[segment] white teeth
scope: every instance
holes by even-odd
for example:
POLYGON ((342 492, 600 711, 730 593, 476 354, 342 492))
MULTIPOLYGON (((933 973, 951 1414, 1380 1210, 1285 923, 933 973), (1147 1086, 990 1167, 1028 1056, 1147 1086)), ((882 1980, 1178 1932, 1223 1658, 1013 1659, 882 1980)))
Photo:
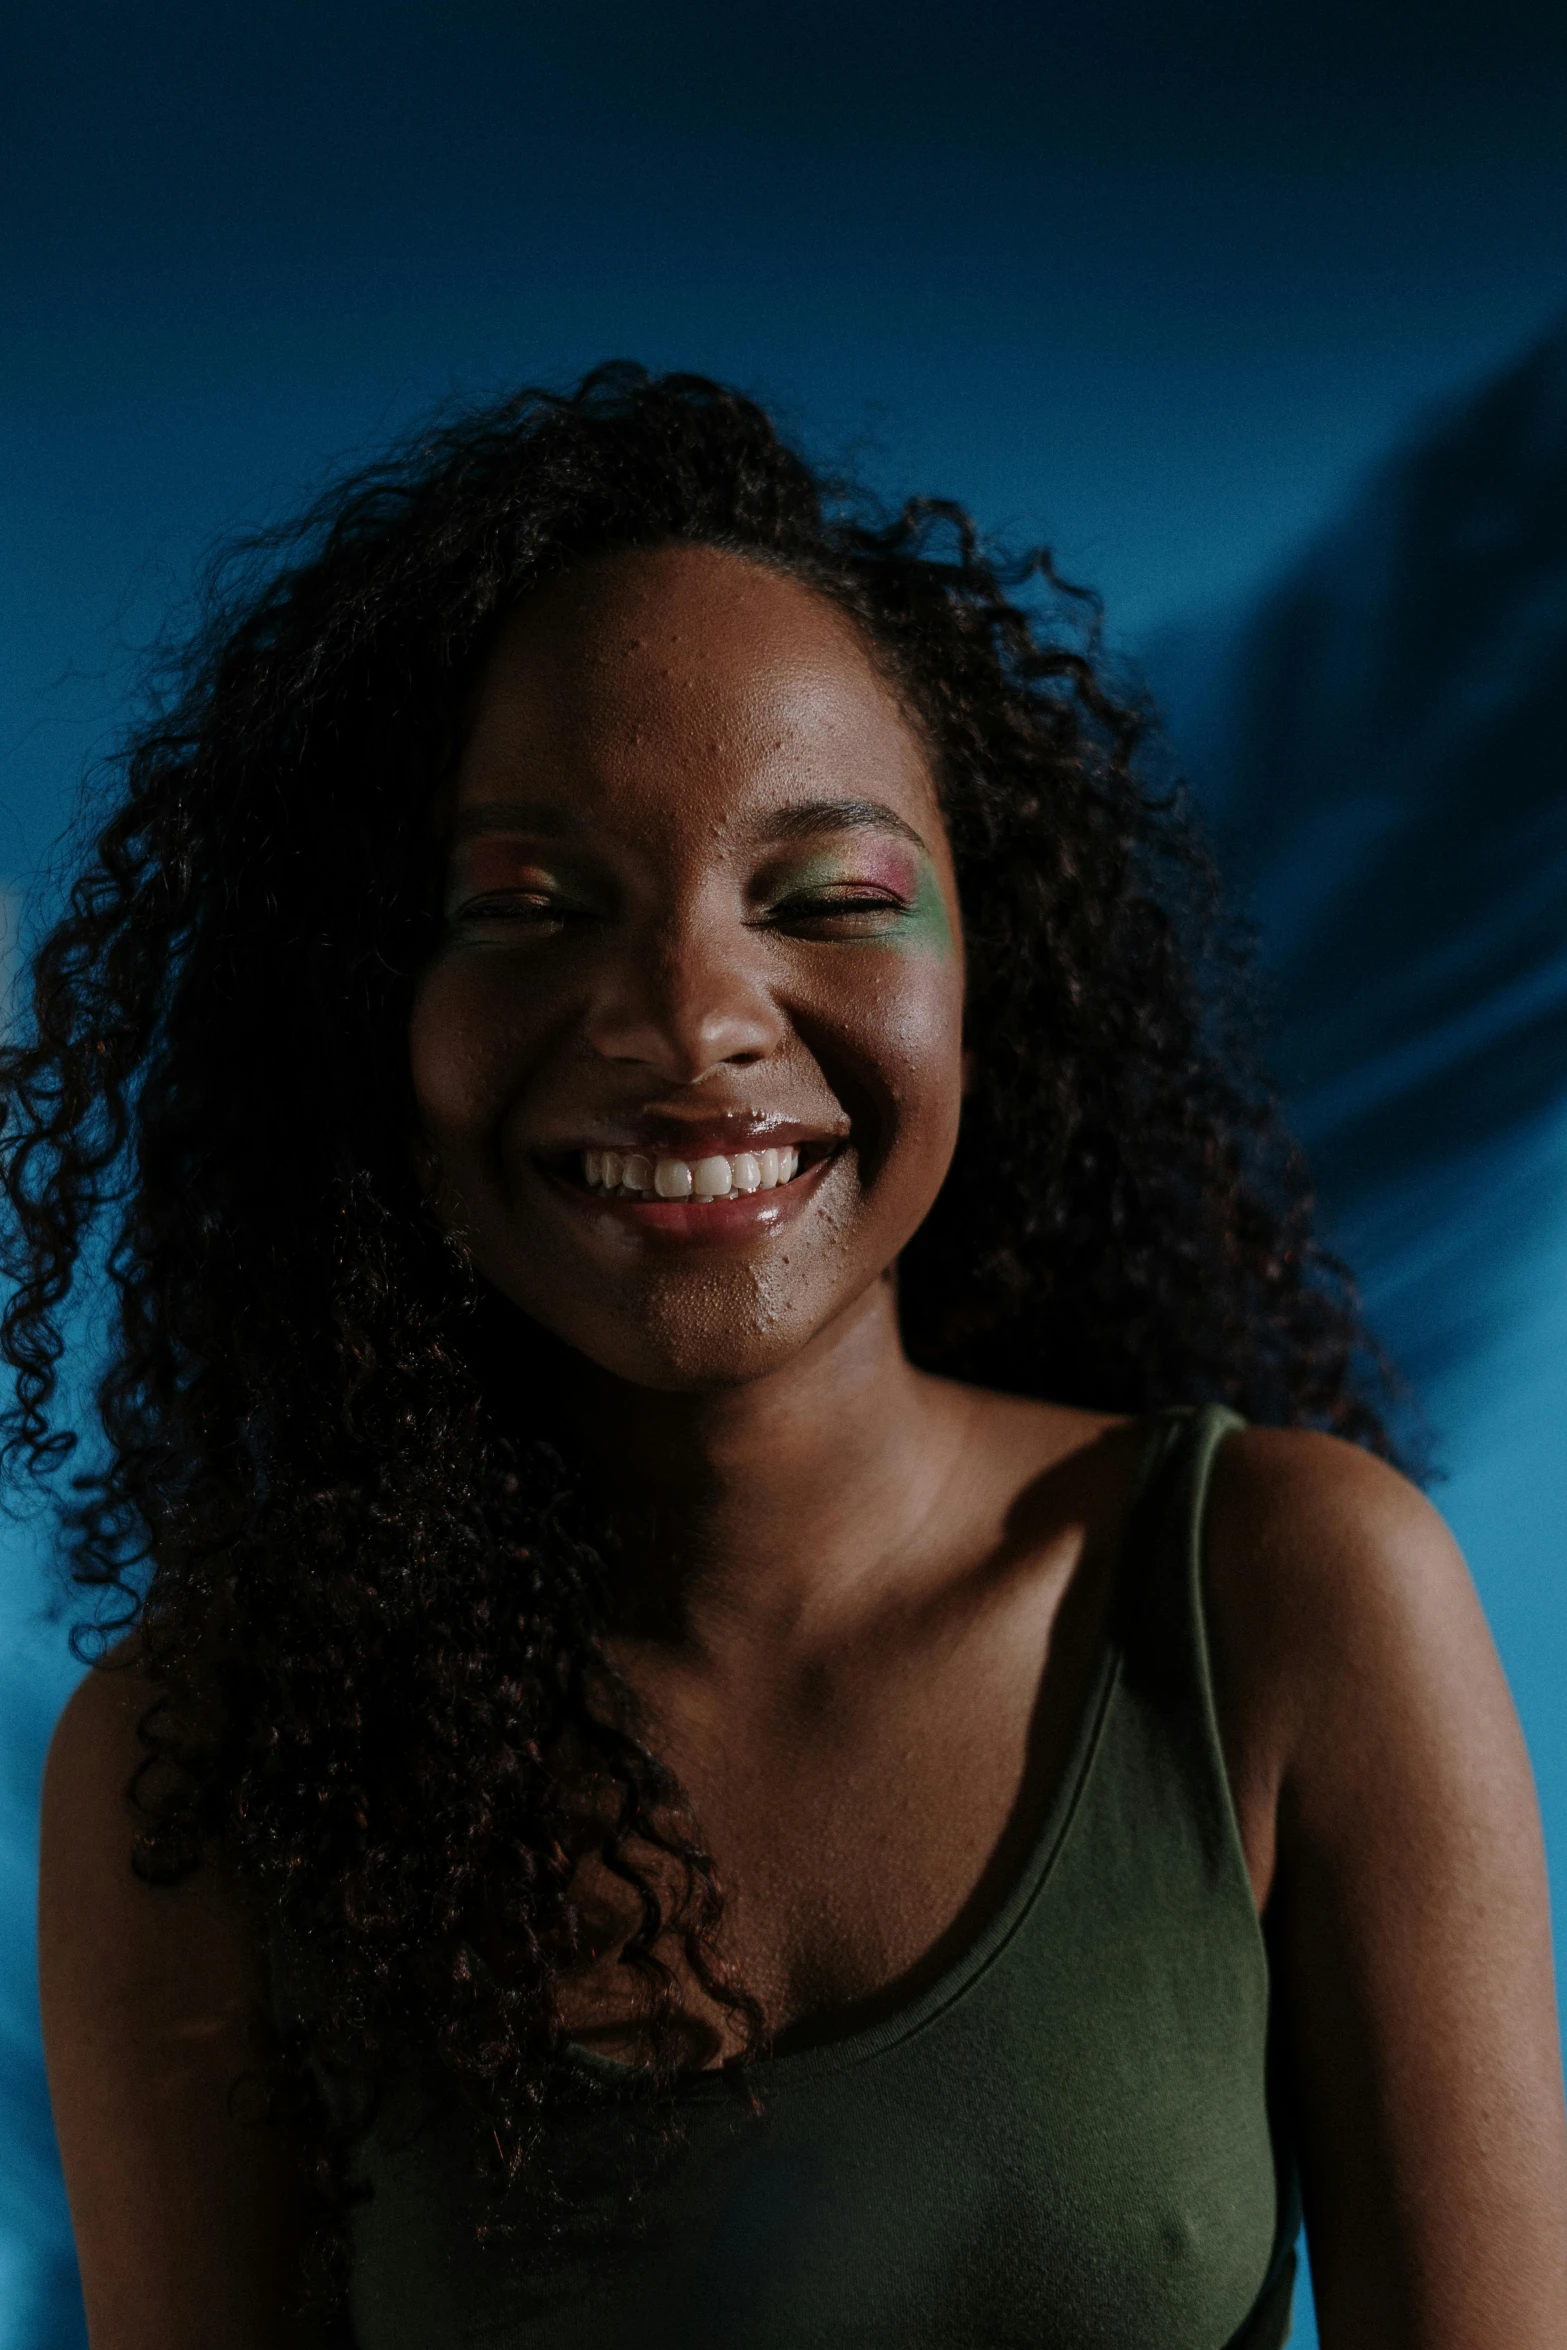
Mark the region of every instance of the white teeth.
POLYGON ((792 1181, 799 1169, 799 1151, 794 1145, 725 1157, 714 1153, 693 1163, 672 1157, 590 1150, 582 1154, 583 1178, 590 1189, 679 1201, 693 1198, 702 1202, 744 1196, 792 1181))

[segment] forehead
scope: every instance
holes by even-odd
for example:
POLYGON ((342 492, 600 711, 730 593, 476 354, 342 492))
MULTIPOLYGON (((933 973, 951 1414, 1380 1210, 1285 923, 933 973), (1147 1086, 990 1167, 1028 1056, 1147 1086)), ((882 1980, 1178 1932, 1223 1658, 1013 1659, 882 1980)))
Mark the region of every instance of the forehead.
POLYGON ((677 547, 620 555, 582 565, 519 607, 504 627, 477 690, 458 778, 458 807, 506 798, 567 799, 580 814, 627 822, 731 824, 760 809, 837 795, 877 799, 927 820, 936 803, 929 761, 915 727, 849 618, 810 587, 751 560, 708 548, 677 547))

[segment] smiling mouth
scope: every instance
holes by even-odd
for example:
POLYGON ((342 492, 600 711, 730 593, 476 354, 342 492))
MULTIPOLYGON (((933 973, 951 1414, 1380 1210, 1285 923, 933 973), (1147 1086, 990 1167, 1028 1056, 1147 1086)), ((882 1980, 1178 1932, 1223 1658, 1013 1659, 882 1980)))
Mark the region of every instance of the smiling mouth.
POLYGON ((600 1197, 702 1206, 737 1200, 784 1188, 839 1149, 831 1138, 819 1141, 729 1154, 707 1154, 690 1160, 665 1154, 589 1150, 575 1154, 569 1176, 583 1188, 600 1197))

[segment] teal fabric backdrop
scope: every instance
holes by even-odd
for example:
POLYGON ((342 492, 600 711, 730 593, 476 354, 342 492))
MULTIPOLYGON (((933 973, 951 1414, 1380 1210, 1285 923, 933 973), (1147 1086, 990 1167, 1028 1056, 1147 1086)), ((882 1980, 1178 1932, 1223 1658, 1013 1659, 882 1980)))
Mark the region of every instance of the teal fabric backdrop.
MULTIPOLYGON (((284 0, 247 12, 172 0, 16 0, 4 24, 0 384, 0 953, 48 898, 50 859, 84 769, 110 744, 148 647, 216 534, 271 517, 442 398, 568 375, 609 354, 718 372, 771 397, 817 450, 844 452, 877 485, 958 494, 996 531, 1052 540, 1065 570, 1105 591, 1110 640, 1147 669, 1275 976, 1278 1060, 1319 1165, 1326 1212, 1417 1386, 1448 1476, 1438 1493, 1470 1551, 1532 1739, 1561 1894, 1567 1840, 1566 1614, 1567 1424, 1567 516, 1567 17, 1503 0, 1476 40, 1456 5, 1008 0, 979 11, 849 1, 546 10, 523 0, 284 0)), ((30 1912, 37 1782, 47 1731, 74 1672, 50 1621, 47 1529, 0 1529, 0 2350, 64 2350, 83 2333, 37 2047, 30 1912)))

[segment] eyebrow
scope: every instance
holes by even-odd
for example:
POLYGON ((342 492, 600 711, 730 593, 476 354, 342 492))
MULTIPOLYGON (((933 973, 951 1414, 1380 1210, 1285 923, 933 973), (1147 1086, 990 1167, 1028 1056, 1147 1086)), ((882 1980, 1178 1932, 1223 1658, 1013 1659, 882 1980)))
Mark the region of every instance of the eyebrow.
MULTIPOLYGON (((758 837, 762 845, 776 845, 824 834, 852 834, 874 831, 892 832, 928 855, 928 845, 918 831, 887 804, 868 798, 818 800, 784 809, 761 826, 758 837)), ((473 804, 455 814, 451 836, 453 844, 492 832, 525 833, 541 839, 568 839, 580 835, 581 828, 571 811, 552 801, 504 801, 473 804)))
POLYGON ((546 801, 499 801, 473 804, 456 812, 450 836, 454 844, 490 832, 526 833, 537 837, 555 839, 571 837, 580 830, 569 810, 546 801))
POLYGON ((869 799, 830 800, 807 803, 784 810, 762 828, 760 838, 769 845, 827 833, 851 834, 869 831, 891 831, 928 855, 928 846, 918 831, 887 804, 869 799))

